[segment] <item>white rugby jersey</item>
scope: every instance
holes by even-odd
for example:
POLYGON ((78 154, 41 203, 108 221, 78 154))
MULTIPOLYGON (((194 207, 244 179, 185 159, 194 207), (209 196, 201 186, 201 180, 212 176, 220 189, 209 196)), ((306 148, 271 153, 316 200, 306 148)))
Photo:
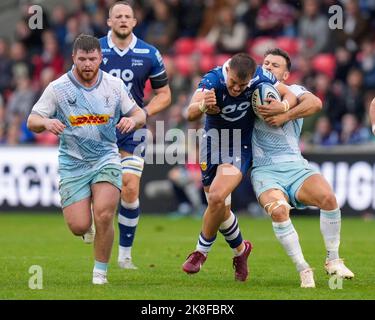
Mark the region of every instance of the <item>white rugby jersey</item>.
POLYGON ((59 155, 59 173, 61 178, 76 176, 97 170, 107 164, 120 164, 120 159, 116 142, 116 134, 115 127, 121 116, 126 115, 136 104, 128 90, 120 79, 100 70, 96 84, 89 88, 82 86, 70 71, 49 84, 38 101, 32 109, 32 113, 49 118, 55 118, 61 121, 66 127, 60 136, 59 155))
MULTIPOLYGON (((299 146, 299 140, 303 123, 303 119, 298 119, 287 122, 280 127, 272 127, 262 120, 258 118, 255 121, 252 138, 253 167, 293 161, 303 160, 299 146)), ((304 94, 309 92, 304 87, 297 85, 288 86, 289 90, 298 98, 304 94)))

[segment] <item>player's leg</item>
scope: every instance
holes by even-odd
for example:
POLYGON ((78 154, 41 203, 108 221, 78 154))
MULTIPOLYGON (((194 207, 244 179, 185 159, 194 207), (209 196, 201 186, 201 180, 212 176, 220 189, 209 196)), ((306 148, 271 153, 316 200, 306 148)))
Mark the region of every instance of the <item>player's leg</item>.
POLYGON ((284 249, 295 265, 298 272, 299 272, 301 280, 301 287, 315 287, 315 284, 312 271, 309 265, 305 260, 300 244, 298 235, 294 227, 290 218, 290 206, 288 202, 288 198, 282 190, 276 189, 270 189, 261 193, 258 199, 260 204, 271 217, 273 229, 276 237, 284 249))
POLYGON ((217 167, 215 176, 210 186, 205 186, 205 192, 208 193, 207 199, 208 205, 203 217, 202 229, 197 242, 196 249, 187 259, 183 265, 183 270, 188 273, 195 273, 199 271, 201 266, 204 262, 216 238, 217 231, 225 219, 226 209, 226 204, 230 198, 231 193, 241 181, 242 177, 241 171, 229 164, 222 164, 217 167))
POLYGON ((354 274, 344 265, 343 261, 339 256, 340 235, 341 223, 341 212, 332 188, 323 176, 319 174, 314 174, 306 179, 296 193, 296 198, 302 203, 306 205, 316 206, 320 208, 320 229, 324 240, 327 253, 325 268, 330 275, 334 273, 345 278, 353 278, 354 274))
POLYGON ((93 284, 103 284, 107 282, 106 276, 107 274, 108 263, 110 259, 114 236, 114 231, 113 222, 118 203, 120 196, 120 190, 112 184, 108 182, 100 182, 92 184, 93 211, 96 230, 94 245, 95 263, 93 273, 93 284))
POLYGON ((91 211, 91 198, 90 196, 86 198, 74 203, 67 206, 63 208, 63 213, 66 223, 73 234, 77 236, 83 236, 87 232, 90 227, 92 222, 91 211))
POLYGON ((140 181, 144 165, 144 161, 142 158, 125 151, 121 151, 122 175, 122 181, 121 202, 118 219, 119 233, 119 248, 118 263, 121 268, 128 269, 137 269, 132 262, 131 252, 135 236, 135 234, 138 223, 140 213, 139 200, 139 191, 140 181))

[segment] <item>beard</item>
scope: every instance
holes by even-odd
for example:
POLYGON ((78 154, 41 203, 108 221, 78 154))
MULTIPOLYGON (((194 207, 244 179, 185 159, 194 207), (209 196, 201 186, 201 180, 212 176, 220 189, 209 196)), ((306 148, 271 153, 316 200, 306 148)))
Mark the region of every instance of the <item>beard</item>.
POLYGON ((119 30, 112 29, 112 30, 116 37, 122 40, 126 39, 131 33, 132 32, 127 29, 128 30, 123 30, 119 29, 119 30))
POLYGON ((80 78, 87 82, 89 82, 93 80, 96 76, 98 74, 99 68, 99 67, 91 69, 85 71, 85 69, 81 69, 77 67, 76 70, 80 78))

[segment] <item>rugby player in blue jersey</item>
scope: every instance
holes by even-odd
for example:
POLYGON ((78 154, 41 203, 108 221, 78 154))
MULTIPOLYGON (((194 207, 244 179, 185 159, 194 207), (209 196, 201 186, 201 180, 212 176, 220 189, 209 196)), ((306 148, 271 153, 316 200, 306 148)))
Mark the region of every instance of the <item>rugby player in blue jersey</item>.
MULTIPOLYGON (((257 109, 266 121, 256 119, 252 136, 253 164, 251 171, 251 178, 256 195, 260 204, 271 217, 274 233, 296 266, 296 270, 300 273, 301 287, 308 288, 315 287, 313 272, 309 265, 304 258, 299 241, 298 235, 289 217, 291 206, 301 210, 307 206, 317 206, 320 210, 320 228, 327 252, 324 268, 328 274, 334 274, 343 278, 353 278, 354 274, 346 267, 339 255, 341 217, 341 212, 331 186, 321 174, 308 165, 302 155, 298 144, 304 117, 314 114, 322 109, 322 101, 303 87, 296 85, 292 85, 288 88, 298 97, 298 105, 294 108, 285 113, 274 115, 271 109, 266 106, 257 109)), ((264 57, 263 67, 274 74, 278 81, 283 82, 288 79, 291 66, 290 58, 285 51, 276 48, 268 51, 264 57)))
POLYGON ((121 132, 125 133, 141 127, 145 124, 146 117, 143 111, 138 106, 121 80, 104 72, 99 69, 102 57, 99 41, 94 37, 87 35, 81 35, 75 41, 73 47, 73 69, 48 85, 40 98, 33 108, 28 120, 27 125, 30 130, 38 133, 46 130, 60 137, 59 154, 59 172, 60 178, 59 189, 64 217, 68 226, 73 234, 82 236, 91 228, 93 214, 96 231, 94 239, 94 247, 95 263, 93 271, 93 284, 107 284, 107 269, 113 243, 114 234, 113 221, 120 196, 121 184, 121 167, 116 140, 116 128, 121 132))
MULTIPOLYGON (((109 10, 108 26, 110 30, 107 36, 100 39, 103 57, 101 69, 123 80, 137 103, 145 112, 148 116, 152 116, 163 110, 171 104, 171 95, 166 72, 161 55, 156 48, 136 37, 132 31, 137 22, 134 16, 134 12, 128 1, 120 1, 114 3, 109 10), (143 101, 145 84, 149 78, 155 94, 146 107, 143 101)), ((140 181, 144 166, 144 140, 134 138, 134 133, 122 134, 118 132, 118 144, 121 155, 123 185, 121 195, 121 204, 118 217, 119 235, 119 248, 118 263, 121 268, 128 269, 137 269, 132 260, 131 252, 140 214, 139 193, 140 181)))
POLYGON ((289 106, 293 107, 296 103, 296 97, 269 72, 256 65, 255 61, 248 55, 243 52, 235 55, 221 67, 217 67, 206 74, 201 81, 188 107, 188 120, 195 120, 206 114, 205 126, 201 141, 200 162, 204 189, 207 197, 208 205, 203 217, 203 226, 196 246, 196 250, 190 254, 182 267, 183 271, 190 274, 198 272, 205 261, 214 242, 218 231, 222 233, 234 253, 233 264, 235 268, 235 280, 246 281, 248 274, 247 260, 252 248, 251 242, 243 239, 238 224, 237 218, 231 210, 231 194, 241 181, 250 166, 251 158, 251 137, 255 116, 251 107, 251 95, 256 85, 262 82, 268 82, 274 85, 279 91, 284 100, 280 102, 275 100, 271 102, 271 108, 278 112, 284 112, 289 106))

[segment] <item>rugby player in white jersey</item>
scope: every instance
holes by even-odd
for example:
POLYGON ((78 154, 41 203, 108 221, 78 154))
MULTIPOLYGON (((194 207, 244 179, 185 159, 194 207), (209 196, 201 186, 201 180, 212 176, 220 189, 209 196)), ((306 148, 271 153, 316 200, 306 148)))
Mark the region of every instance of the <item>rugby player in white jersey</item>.
MULTIPOLYGON (((298 97, 298 105, 285 113, 274 115, 272 110, 266 106, 259 107, 259 113, 265 117, 265 122, 259 119, 255 121, 252 138, 253 164, 251 175, 252 183, 259 203, 272 218, 273 229, 277 238, 295 264, 301 279, 301 287, 315 287, 313 271, 305 260, 300 245, 298 235, 290 219, 290 210, 293 207, 301 210, 307 206, 315 206, 320 208, 320 228, 327 252, 324 268, 328 274, 334 274, 343 278, 353 278, 354 274, 344 265, 343 261, 339 256, 341 217, 341 212, 335 196, 331 187, 323 176, 311 168, 301 154, 299 147, 299 138, 303 122, 302 118, 318 112, 322 107, 320 99, 299 85, 292 85, 288 88, 298 97)), ((281 83, 287 80, 291 67, 290 58, 285 51, 275 48, 266 52, 263 67, 274 74, 281 83)))
POLYGON ((72 58, 74 63, 73 69, 49 84, 38 101, 34 106, 28 120, 27 126, 31 131, 39 133, 46 130, 60 137, 59 154, 59 169, 60 181, 59 188, 63 213, 67 224, 74 235, 83 236, 91 227, 93 214, 96 231, 94 242, 94 250, 95 260, 93 272, 93 284, 107 284, 107 269, 113 243, 114 236, 113 219, 120 197, 120 192, 122 187, 120 158, 116 142, 116 128, 125 133, 141 127, 145 124, 146 118, 145 113, 138 106, 121 80, 104 72, 99 69, 102 58, 101 47, 97 38, 87 35, 80 35, 74 42, 72 58))

